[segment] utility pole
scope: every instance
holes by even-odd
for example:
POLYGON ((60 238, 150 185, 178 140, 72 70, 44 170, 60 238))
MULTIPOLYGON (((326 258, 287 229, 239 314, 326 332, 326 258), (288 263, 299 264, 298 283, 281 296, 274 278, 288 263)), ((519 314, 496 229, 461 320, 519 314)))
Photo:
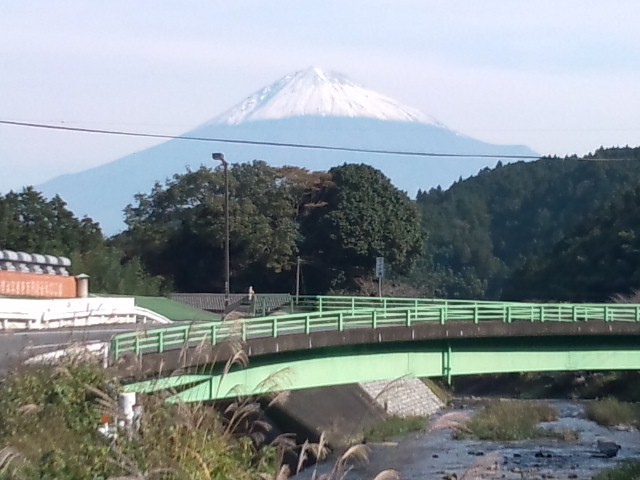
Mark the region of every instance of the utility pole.
POLYGON ((376 277, 378 280, 378 296, 382 298, 382 279, 384 275, 384 257, 376 257, 375 273, 376 277))
POLYGON ((297 257, 296 274, 296 288, 295 293, 296 305, 298 305, 299 301, 300 286, 301 266, 301 260, 300 256, 297 257))
POLYGON ((224 219, 225 223, 224 244, 224 264, 225 268, 224 291, 224 303, 225 309, 229 306, 230 300, 230 258, 229 249, 230 241, 229 218, 229 197, 228 174, 228 164, 224 157, 224 153, 213 153, 212 158, 222 163, 224 171, 224 219))

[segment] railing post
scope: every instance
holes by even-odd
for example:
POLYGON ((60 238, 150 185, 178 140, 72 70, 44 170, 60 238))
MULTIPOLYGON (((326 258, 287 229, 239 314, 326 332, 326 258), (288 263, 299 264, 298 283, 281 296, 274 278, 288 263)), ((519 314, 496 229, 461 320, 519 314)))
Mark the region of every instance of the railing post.
POLYGON ((410 327, 411 325, 411 309, 407 309, 405 313, 405 322, 407 327, 410 327))
POLYGON ((247 336, 246 323, 244 322, 242 322, 241 331, 241 335, 242 341, 246 341, 247 340, 247 336))
POLYGON ((352 316, 355 312, 355 297, 351 297, 351 310, 352 316))
POLYGON ((115 338, 111 341, 110 349, 113 359, 114 362, 118 360, 119 356, 119 339, 115 338))
POLYGON ((383 299, 383 309, 386 314, 387 311, 387 299, 385 296, 383 299))
POLYGON ((577 322, 577 307, 576 305, 572 305, 572 320, 573 322, 577 322))
POLYGON ((544 315, 544 307, 541 305, 540 304, 539 311, 540 321, 542 324, 545 320, 544 315))
POLYGON ((508 305, 504 308, 506 308, 506 315, 507 323, 512 323, 512 310, 511 305, 508 305))
POLYGON ((609 322, 610 321, 609 316, 610 310, 609 312, 609 308, 606 304, 603 308, 604 312, 604 320, 605 322, 609 322))
POLYGON ((372 312, 372 328, 375 329, 377 328, 377 312, 378 311, 374 310, 372 312))
POLYGON ((278 335, 278 328, 277 317, 273 317, 272 324, 272 334, 273 338, 276 338, 278 335))
POLYGON ((138 356, 140 352, 139 337, 140 336, 136 335, 134 345, 134 352, 136 356, 138 356))
POLYGON ((158 334, 158 348, 159 353, 163 353, 164 351, 164 331, 160 331, 158 334))
POLYGON ((310 316, 308 313, 305 317, 305 334, 308 335, 310 334, 310 316))
POLYGON ((443 306, 440 306, 439 309, 439 320, 441 325, 444 325, 446 320, 445 309, 447 307, 443 306))
POLYGON ((323 311, 323 298, 321 297, 319 297, 318 310, 319 313, 322 313, 323 311))
POLYGON ((640 322, 640 307, 636 306, 635 309, 635 320, 636 322, 640 322))
POLYGON ((477 303, 474 307, 474 315, 473 319, 475 324, 478 324, 479 322, 478 307, 477 303))
POLYGON ((344 331, 344 321, 343 312, 340 312, 338 315, 338 330, 340 331, 344 331))

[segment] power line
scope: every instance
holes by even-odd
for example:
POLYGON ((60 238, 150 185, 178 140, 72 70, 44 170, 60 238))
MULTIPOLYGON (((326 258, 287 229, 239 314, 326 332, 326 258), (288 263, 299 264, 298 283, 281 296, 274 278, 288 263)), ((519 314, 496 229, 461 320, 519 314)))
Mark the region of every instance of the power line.
POLYGON ((171 139, 191 141, 214 142, 223 143, 280 147, 311 149, 392 155, 397 155, 421 157, 473 158, 514 159, 538 159, 542 157, 535 155, 478 154, 445 153, 370 149, 310 144, 303 144, 280 142, 258 141, 205 137, 183 136, 110 130, 74 127, 46 124, 0 120, 0 124, 15 126, 84 133, 163 139, 171 139))

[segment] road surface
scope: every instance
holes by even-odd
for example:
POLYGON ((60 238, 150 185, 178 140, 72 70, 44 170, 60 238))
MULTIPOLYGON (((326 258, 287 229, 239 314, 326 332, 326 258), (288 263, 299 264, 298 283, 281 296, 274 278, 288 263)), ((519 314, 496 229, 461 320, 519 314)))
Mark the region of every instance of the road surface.
POLYGON ((146 328, 144 326, 132 324, 124 325, 108 325, 80 328, 71 328, 43 330, 0 332, 0 376, 29 357, 43 353, 61 349, 71 344, 83 342, 98 341, 109 341, 114 334, 146 328))

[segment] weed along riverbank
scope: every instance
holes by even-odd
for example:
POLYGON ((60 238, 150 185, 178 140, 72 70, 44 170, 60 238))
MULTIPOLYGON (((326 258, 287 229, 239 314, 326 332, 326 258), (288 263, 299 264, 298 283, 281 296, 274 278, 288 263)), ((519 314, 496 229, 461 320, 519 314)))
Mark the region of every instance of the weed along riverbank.
POLYGON ((137 396, 137 421, 126 425, 118 399, 122 387, 100 364, 63 358, 57 365, 24 366, 3 378, 0 384, 0 480, 115 478, 179 480, 285 480, 294 476, 299 480, 360 480, 437 479, 535 480, 562 479, 633 480, 638 478, 640 451, 640 410, 637 405, 609 398, 595 401, 569 400, 521 400, 458 396, 444 408, 423 413, 434 400, 435 385, 427 396, 425 382, 412 380, 393 382, 379 391, 379 385, 352 385, 327 389, 279 394, 265 405, 247 399, 224 403, 174 404, 165 402, 169 392, 137 396), (104 429, 104 422, 111 422, 115 427, 104 429))
MULTIPOLYGON (((433 415, 421 430, 380 442, 367 442, 370 453, 368 462, 354 465, 347 478, 354 480, 369 480, 382 470, 393 469, 404 479, 451 479, 521 480, 564 479, 633 480, 632 468, 637 474, 640 469, 626 463, 640 460, 640 435, 633 425, 634 420, 628 417, 625 424, 607 426, 596 423, 589 414, 599 402, 584 402, 565 400, 533 401, 455 398, 455 406, 433 415)), ((331 472, 331 461, 318 467, 318 473, 325 474, 331 472)), ((300 479, 309 480, 314 474, 307 471, 300 474, 300 479)))

